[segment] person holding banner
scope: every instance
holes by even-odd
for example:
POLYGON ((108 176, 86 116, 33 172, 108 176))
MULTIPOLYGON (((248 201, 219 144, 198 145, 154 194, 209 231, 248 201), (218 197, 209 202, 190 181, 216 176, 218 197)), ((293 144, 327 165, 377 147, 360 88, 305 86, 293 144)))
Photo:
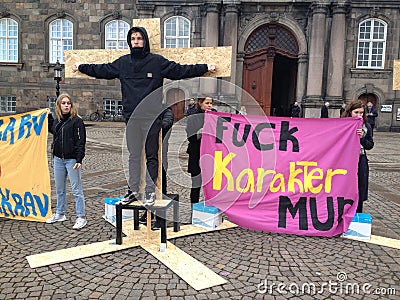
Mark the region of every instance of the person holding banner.
POLYGON ((56 213, 51 216, 45 223, 51 223, 66 221, 66 186, 67 176, 69 177, 72 193, 75 198, 76 213, 77 217, 73 229, 80 229, 87 225, 85 210, 85 206, 81 175, 82 161, 85 155, 86 132, 83 120, 78 115, 77 109, 69 95, 63 92, 57 99, 55 106, 56 119, 54 120, 51 114, 49 116, 49 131, 55 136, 52 145, 52 151, 54 158, 54 175, 57 201, 56 208, 56 213))
POLYGON ((187 136, 189 143, 187 151, 189 155, 188 166, 188 171, 191 175, 192 185, 190 195, 191 203, 194 204, 199 202, 201 182, 200 155, 201 133, 204 123, 204 112, 207 110, 211 110, 212 108, 213 99, 210 97, 206 97, 204 98, 199 98, 195 109, 192 114, 187 117, 187 123, 186 130, 187 136))
POLYGON ((374 147, 374 143, 372 135, 372 129, 367 120, 367 117, 365 112, 366 108, 364 103, 360 100, 352 100, 347 106, 345 110, 342 115, 342 117, 359 117, 363 119, 363 124, 361 129, 357 129, 357 134, 360 135, 360 153, 358 165, 358 180, 359 200, 357 208, 357 212, 361 213, 363 209, 363 202, 367 200, 368 196, 368 185, 369 169, 368 160, 366 154, 366 150, 370 150, 374 147))

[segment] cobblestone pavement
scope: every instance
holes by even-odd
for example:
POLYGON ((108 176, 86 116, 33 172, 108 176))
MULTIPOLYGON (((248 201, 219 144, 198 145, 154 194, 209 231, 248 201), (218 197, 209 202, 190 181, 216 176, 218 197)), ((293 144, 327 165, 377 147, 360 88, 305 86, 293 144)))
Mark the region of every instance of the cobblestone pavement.
MULTIPOLYGON (((83 176, 87 210, 88 225, 80 231, 72 230, 74 206, 71 196, 68 205, 68 221, 56 224, 49 224, 0 219, 0 299, 300 299, 400 299, 400 250, 341 238, 306 237, 260 232, 238 228, 178 238, 171 242, 203 263, 228 281, 226 284, 199 291, 195 290, 156 259, 140 247, 49 266, 31 269, 25 256, 112 239, 116 236, 114 227, 103 220, 104 206, 103 201, 104 197, 116 197, 125 193, 126 181, 122 166, 122 152, 124 123, 87 123, 88 143, 83 176), (318 286, 315 294, 307 292, 301 295, 295 295, 296 288, 306 284, 318 286), (372 294, 368 294, 362 290, 363 285, 372 294), (396 295, 388 295, 395 290, 396 295), (347 279, 341 282, 337 279, 347 279)), ((370 198, 364 210, 373 215, 373 234, 400 239, 400 155, 400 133, 377 133, 375 135, 376 146, 369 154, 371 170, 370 179, 370 198)), ((185 146, 177 134, 182 131, 182 126, 176 126, 171 139, 171 155, 176 161, 170 165, 169 192, 179 193, 181 198, 181 214, 183 222, 189 222, 188 188, 191 179, 184 172, 186 161, 185 146)))

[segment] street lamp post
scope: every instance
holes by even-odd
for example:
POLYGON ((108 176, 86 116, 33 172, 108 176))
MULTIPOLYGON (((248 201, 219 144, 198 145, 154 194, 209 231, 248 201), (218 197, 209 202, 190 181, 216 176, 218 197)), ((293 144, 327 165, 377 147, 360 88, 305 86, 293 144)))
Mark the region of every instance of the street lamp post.
POLYGON ((61 77, 62 68, 60 62, 59 64, 59 60, 58 59, 54 67, 54 81, 55 79, 57 83, 56 86, 56 98, 57 96, 57 99, 60 94, 60 87, 59 82, 60 82, 62 78, 61 77))

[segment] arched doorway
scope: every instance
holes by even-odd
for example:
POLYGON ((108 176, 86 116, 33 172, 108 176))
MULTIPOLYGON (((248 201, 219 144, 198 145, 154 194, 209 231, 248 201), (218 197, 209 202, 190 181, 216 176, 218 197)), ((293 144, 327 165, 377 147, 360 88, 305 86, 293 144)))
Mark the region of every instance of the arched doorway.
POLYGON ((185 109, 185 95, 183 91, 179 89, 175 88, 168 90, 166 95, 167 99, 167 104, 170 105, 174 114, 174 122, 178 121, 184 117, 185 109))
MULTIPOLYGON (((250 35, 245 44, 245 55, 243 65, 243 77, 242 88, 248 92, 258 103, 266 115, 289 116, 291 106, 295 100, 296 96, 297 59, 299 50, 297 41, 293 34, 287 29, 281 25, 270 23, 259 27, 250 35)), ((248 103, 241 103, 245 105, 248 103)))
POLYGON ((377 109, 376 105, 377 103, 377 98, 374 94, 370 93, 364 93, 357 98, 360 100, 362 100, 366 105, 369 101, 370 102, 372 103, 374 108, 377 109))

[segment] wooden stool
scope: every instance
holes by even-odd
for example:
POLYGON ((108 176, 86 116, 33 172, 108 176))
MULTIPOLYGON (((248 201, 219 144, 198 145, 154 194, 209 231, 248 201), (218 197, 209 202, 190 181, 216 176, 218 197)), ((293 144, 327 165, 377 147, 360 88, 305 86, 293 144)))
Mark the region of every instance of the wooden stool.
POLYGON ((122 243, 122 210, 127 209, 134 210, 134 230, 139 230, 139 210, 147 210, 147 235, 148 239, 150 238, 151 224, 151 212, 155 212, 160 218, 161 224, 161 240, 160 251, 165 250, 167 237, 166 226, 166 215, 167 209, 173 206, 174 233, 180 231, 179 214, 179 194, 170 194, 172 195, 167 195, 165 199, 161 200, 156 200, 154 205, 145 207, 141 201, 135 201, 127 205, 122 205, 120 204, 116 205, 116 244, 121 245, 122 243))

